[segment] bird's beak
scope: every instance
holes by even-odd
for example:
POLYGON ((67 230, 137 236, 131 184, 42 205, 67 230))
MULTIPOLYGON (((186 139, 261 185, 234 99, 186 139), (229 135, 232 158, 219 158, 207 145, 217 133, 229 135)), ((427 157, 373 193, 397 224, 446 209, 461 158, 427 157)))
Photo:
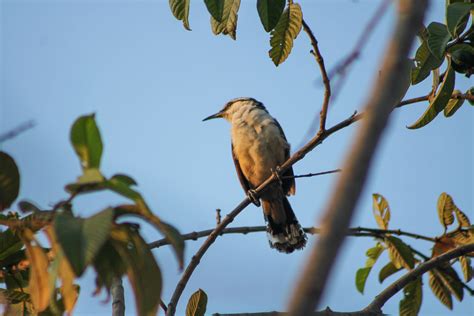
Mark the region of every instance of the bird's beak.
POLYGON ((215 114, 209 116, 203 119, 202 121, 205 121, 218 118, 222 118, 224 113, 222 112, 223 111, 219 112, 215 114))

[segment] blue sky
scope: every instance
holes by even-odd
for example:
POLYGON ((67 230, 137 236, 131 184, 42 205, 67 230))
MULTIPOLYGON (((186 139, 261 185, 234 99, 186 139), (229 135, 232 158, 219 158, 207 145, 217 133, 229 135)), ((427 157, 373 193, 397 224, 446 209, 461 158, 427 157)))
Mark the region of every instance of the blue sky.
MULTIPOLYGON (((20 198, 29 198, 45 208, 65 197, 64 185, 75 180, 82 170, 69 143, 69 127, 78 116, 95 112, 105 145, 102 165, 103 173, 108 176, 121 171, 133 176, 154 212, 180 229, 183 233, 215 226, 215 208, 227 213, 244 197, 231 160, 229 125, 223 121, 201 122, 202 118, 216 112, 230 99, 240 96, 251 96, 261 101, 280 122, 293 149, 302 142, 312 118, 318 114, 323 95, 318 68, 309 52, 310 46, 305 34, 301 33, 288 60, 276 68, 268 57, 269 37, 260 24, 253 0, 242 0, 236 41, 211 34, 208 14, 202 1, 192 1, 190 20, 192 31, 188 33, 170 13, 167 1, 3 0, 0 6, 1 48, 0 133, 32 119, 38 124, 35 128, 1 146, 17 160, 22 177, 20 198)), ((371 193, 378 192, 387 198, 393 211, 390 227, 430 235, 443 233, 436 214, 436 202, 441 191, 450 193, 459 207, 473 219, 473 108, 466 104, 451 118, 437 117, 430 125, 418 130, 405 129, 426 109, 427 103, 418 103, 394 111, 358 206, 353 226, 376 227, 371 208, 371 193)), ((285 256, 269 248, 264 234, 223 236, 207 253, 184 291, 178 313, 182 315, 188 296, 200 287, 209 295, 208 312, 241 312, 282 310, 314 241, 313 236, 304 251, 285 256)), ((317 37, 328 68, 332 67, 349 52, 380 1, 321 1, 300 1, 305 18, 317 37)), ((321 306, 343 311, 359 310, 395 278, 378 285, 377 272, 389 260, 384 253, 368 281, 365 295, 359 295, 354 286, 354 272, 365 264, 365 250, 376 244, 371 238, 347 238, 321 306)), ((327 124, 335 124, 363 106, 394 22, 394 9, 392 5, 370 38, 360 58, 352 68, 343 91, 331 106, 327 124)), ((297 180, 297 195, 290 200, 301 223, 307 227, 317 223, 337 175, 297 180)), ((333 135, 294 167, 296 174, 339 168, 356 129, 356 124, 333 135)), ((93 299, 93 274, 89 271, 79 282, 82 288, 75 315, 110 315, 110 305, 101 303, 105 296, 93 299)), ((164 301, 169 300, 179 276, 178 266, 169 248, 153 250, 164 274, 164 301)), ((112 194, 101 193, 79 198, 75 208, 84 217, 123 200, 112 194)), ((450 312, 431 295, 426 277, 422 315, 444 315, 450 312)), ((231 226, 264 225, 261 210, 251 205, 231 226)), ((444 21, 444 0, 433 1, 426 21, 444 21)), ((455 301, 453 315, 466 315, 474 309, 474 301, 467 296, 462 303, 455 301)), ((409 90, 407 97, 426 95, 430 89, 430 80, 409 90)), ((147 241, 158 240, 161 236, 146 224, 142 224, 147 241)), ((399 294, 385 306, 385 313, 398 313, 399 294)), ((188 241, 186 256, 189 260, 202 241, 188 241)), ((135 314, 133 297, 127 285, 127 315, 135 314)), ((466 78, 457 75, 456 86, 463 91, 473 84, 466 78)), ((428 254, 431 244, 406 240, 428 254)))

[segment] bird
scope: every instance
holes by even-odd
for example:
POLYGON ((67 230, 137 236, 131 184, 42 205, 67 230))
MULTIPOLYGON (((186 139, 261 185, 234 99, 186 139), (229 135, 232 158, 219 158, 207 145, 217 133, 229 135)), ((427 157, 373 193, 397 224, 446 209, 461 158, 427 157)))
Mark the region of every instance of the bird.
POLYGON ((295 250, 303 249, 306 244, 307 237, 298 221, 294 212, 286 196, 295 194, 295 182, 293 168, 289 168, 279 177, 279 168, 290 156, 290 146, 280 125, 276 119, 272 117, 262 103, 251 97, 239 97, 231 100, 218 112, 203 119, 203 121, 220 118, 227 120, 231 125, 231 145, 233 161, 241 184, 251 201, 257 206, 262 206, 265 220, 267 224, 267 236, 271 247, 283 253, 291 253, 295 250), (256 188, 274 173, 277 174, 279 180, 272 183, 260 193, 260 197, 256 199, 256 188))

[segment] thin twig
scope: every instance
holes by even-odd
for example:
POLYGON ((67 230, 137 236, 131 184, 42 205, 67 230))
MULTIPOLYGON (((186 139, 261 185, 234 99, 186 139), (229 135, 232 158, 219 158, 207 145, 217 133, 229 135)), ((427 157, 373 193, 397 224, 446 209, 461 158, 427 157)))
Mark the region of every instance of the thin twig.
POLYGON ((450 260, 474 251, 474 243, 466 245, 462 246, 445 253, 437 257, 431 259, 419 265, 414 269, 410 271, 390 285, 375 297, 375 299, 363 310, 370 312, 379 312, 386 302, 409 283, 426 272, 450 260))
POLYGON ((324 209, 321 225, 322 231, 309 256, 308 260, 297 281, 289 304, 289 312, 295 316, 303 316, 315 310, 323 293, 328 278, 333 267, 343 241, 359 198, 369 173, 371 163, 392 110, 400 97, 404 77, 408 74, 403 65, 412 45, 416 32, 422 23, 428 0, 401 0, 399 3, 397 24, 384 56, 381 75, 375 82, 365 107, 364 119, 343 164, 343 171, 339 177, 329 201, 324 209))
MULTIPOLYGON (((395 106, 397 107, 401 107, 406 105, 429 100, 430 94, 423 96, 405 100, 401 101, 400 103, 395 106)), ((466 93, 467 94, 459 93, 453 93, 451 97, 451 99, 462 99, 472 101, 474 101, 474 95, 466 93)))
MULTIPOLYGON (((332 90, 331 100, 333 103, 342 87, 345 78, 344 74, 345 74, 348 67, 359 57, 364 45, 368 42, 368 39, 371 33, 375 28, 378 22, 391 1, 389 0, 384 0, 370 20, 365 27, 351 53, 334 69, 329 71, 329 73, 327 76, 329 80, 333 80, 335 75, 338 74, 340 75, 339 80, 336 81, 336 85, 332 90)), ((316 132, 316 128, 319 117, 315 116, 309 127, 307 132, 304 138, 304 142, 316 132)), ((323 78, 323 83, 325 86, 324 77, 323 78)))
POLYGON ((31 120, 30 120, 19 125, 13 129, 5 133, 0 135, 0 143, 2 143, 8 140, 12 139, 16 137, 20 134, 32 128, 36 125, 35 121, 31 120))
POLYGON ((323 175, 335 173, 337 173, 341 171, 341 169, 337 169, 333 170, 327 171, 315 173, 310 173, 301 175, 285 176, 281 177, 282 179, 297 178, 301 178, 318 176, 323 175))
MULTIPOLYGON (((234 219, 240 212, 250 204, 250 200, 247 196, 238 206, 227 215, 224 218, 218 226, 211 232, 206 240, 192 258, 181 277, 181 278, 176 287, 168 306, 167 316, 171 316, 175 314, 177 304, 183 291, 193 272, 208 249, 222 232, 234 219)), ((311 139, 308 143, 295 153, 281 166, 278 173, 282 174, 298 161, 304 158, 306 154, 324 141, 327 137, 359 120, 362 116, 355 113, 349 117, 349 118, 318 134, 311 139)), ((257 196, 271 183, 278 180, 278 176, 276 173, 272 173, 272 175, 266 180, 255 190, 257 196)))
POLYGON ((331 71, 329 76, 332 81, 335 75, 339 75, 333 90, 333 102, 337 97, 341 90, 346 78, 346 72, 353 62, 359 58, 362 51, 370 36, 383 16, 388 7, 392 1, 390 0, 384 0, 379 6, 365 27, 358 39, 353 49, 350 54, 346 57, 331 71))
MULTIPOLYGON (((405 236, 432 242, 436 242, 436 237, 430 237, 404 231, 399 229, 393 230, 388 230, 360 227, 357 227, 348 229, 347 236, 353 236, 382 237, 385 235, 392 235, 405 236)), ((218 235, 235 234, 245 234, 261 232, 266 232, 267 228, 266 226, 248 226, 244 227, 224 228, 218 235)), ((196 240, 210 235, 215 229, 207 229, 209 230, 196 231, 181 235, 182 240, 196 240)), ((150 249, 157 248, 171 244, 167 238, 165 238, 149 243, 148 245, 150 249)), ((319 234, 322 229, 315 227, 306 227, 302 229, 307 233, 312 234, 319 234)))
POLYGON ((304 19, 302 21, 303 29, 308 35, 313 49, 311 52, 314 56, 319 66, 322 78, 325 88, 323 103, 321 108, 320 117, 320 124, 319 133, 325 130, 328 107, 331 95, 331 91, 330 80, 327 74, 326 68, 325 67, 324 60, 319 49, 318 42, 309 26, 307 24, 304 19))

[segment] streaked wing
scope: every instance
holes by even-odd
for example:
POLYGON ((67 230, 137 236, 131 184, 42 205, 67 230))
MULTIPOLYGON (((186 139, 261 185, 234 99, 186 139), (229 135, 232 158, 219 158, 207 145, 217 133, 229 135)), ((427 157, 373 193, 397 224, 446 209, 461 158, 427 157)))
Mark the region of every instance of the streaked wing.
POLYGON ((243 188, 245 192, 249 191, 251 188, 250 184, 244 175, 240 166, 239 160, 237 158, 235 154, 233 144, 231 144, 232 148, 232 155, 235 166, 237 173, 238 177, 243 188))
MULTIPOLYGON (((294 195, 296 191, 295 179, 293 178, 289 178, 287 179, 283 179, 282 184, 283 190, 286 195, 294 195)), ((279 129, 282 137, 287 141, 286 137, 283 130, 280 125, 276 119, 274 119, 276 125, 279 129)), ((292 176, 294 175, 293 168, 291 167, 282 175, 284 177, 288 176, 292 176)), ((288 147, 285 151, 285 161, 289 159, 290 155, 290 148, 288 147)))

